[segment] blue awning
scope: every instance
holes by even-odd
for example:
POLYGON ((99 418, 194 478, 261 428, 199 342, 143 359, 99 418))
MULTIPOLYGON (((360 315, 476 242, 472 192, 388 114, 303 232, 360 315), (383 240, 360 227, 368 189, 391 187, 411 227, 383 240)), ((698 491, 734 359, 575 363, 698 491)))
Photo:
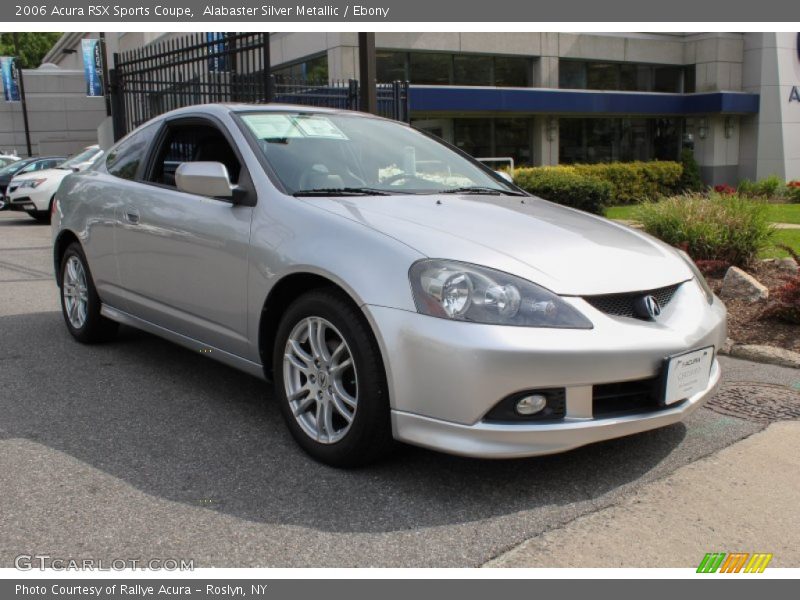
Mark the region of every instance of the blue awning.
POLYGON ((759 112, 759 94, 740 92, 716 92, 685 94, 638 92, 576 90, 532 88, 508 88, 457 86, 427 86, 413 85, 410 89, 410 108, 412 112, 489 112, 600 115, 666 115, 753 114, 759 112))

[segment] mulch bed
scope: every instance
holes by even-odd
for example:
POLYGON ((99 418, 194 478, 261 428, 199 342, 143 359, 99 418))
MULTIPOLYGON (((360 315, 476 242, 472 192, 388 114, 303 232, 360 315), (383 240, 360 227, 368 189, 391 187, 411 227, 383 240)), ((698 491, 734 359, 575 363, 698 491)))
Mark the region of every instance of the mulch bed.
MULTIPOLYGON (((728 311, 728 335, 737 343, 766 345, 800 352, 800 326, 772 319, 759 319, 764 307, 764 302, 751 303, 741 300, 725 300, 728 311)), ((748 269, 749 273, 770 289, 771 293, 782 285, 788 274, 769 263, 759 262, 753 267, 748 269)), ((718 295, 724 278, 711 276, 707 278, 709 283, 718 295)))

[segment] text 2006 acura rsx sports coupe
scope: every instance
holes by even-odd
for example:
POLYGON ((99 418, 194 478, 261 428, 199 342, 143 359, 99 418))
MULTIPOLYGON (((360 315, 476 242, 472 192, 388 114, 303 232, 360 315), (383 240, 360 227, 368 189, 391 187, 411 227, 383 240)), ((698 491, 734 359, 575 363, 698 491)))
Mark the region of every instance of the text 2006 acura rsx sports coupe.
POLYGON ((463 153, 403 124, 361 114, 292 106, 208 105, 181 109, 152 120, 123 139, 89 170, 66 177, 53 208, 54 256, 66 327, 79 342, 109 340, 120 323, 144 329, 275 383, 276 397, 295 440, 315 458, 340 467, 378 459, 397 440, 461 455, 502 458, 551 453, 676 423, 704 402, 719 384, 720 370, 714 354, 725 338, 725 309, 687 256, 643 234, 605 220, 529 196, 463 153))

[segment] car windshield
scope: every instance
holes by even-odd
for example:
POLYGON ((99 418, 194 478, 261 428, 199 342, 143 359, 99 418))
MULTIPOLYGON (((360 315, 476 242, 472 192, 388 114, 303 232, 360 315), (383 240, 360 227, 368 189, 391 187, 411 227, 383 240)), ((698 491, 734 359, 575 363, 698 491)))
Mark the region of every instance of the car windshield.
POLYGON ((101 151, 99 148, 94 147, 90 147, 61 163, 57 168, 62 169, 72 169, 73 167, 94 159, 101 151))
POLYGON ((29 161, 17 161, 0 169, 0 176, 8 175, 12 175, 23 168, 28 164, 30 164, 29 161))
POLYGON ((405 125, 395 122, 356 115, 291 112, 242 113, 242 120, 257 139, 261 150, 280 181, 290 193, 298 196, 319 194, 356 195, 372 195, 451 192, 502 194, 518 194, 514 188, 499 181, 480 167, 437 141, 405 125))

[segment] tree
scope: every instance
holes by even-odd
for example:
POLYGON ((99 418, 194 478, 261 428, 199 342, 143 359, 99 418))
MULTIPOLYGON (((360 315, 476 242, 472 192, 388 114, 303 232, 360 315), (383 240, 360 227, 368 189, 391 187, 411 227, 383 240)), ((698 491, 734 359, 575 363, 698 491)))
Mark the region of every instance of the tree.
POLYGON ((23 68, 37 68, 46 54, 61 36, 61 32, 23 32, 19 33, 0 33, 0 56, 17 56, 19 60, 19 66, 23 68), (15 35, 17 39, 17 46, 15 46, 15 35))

